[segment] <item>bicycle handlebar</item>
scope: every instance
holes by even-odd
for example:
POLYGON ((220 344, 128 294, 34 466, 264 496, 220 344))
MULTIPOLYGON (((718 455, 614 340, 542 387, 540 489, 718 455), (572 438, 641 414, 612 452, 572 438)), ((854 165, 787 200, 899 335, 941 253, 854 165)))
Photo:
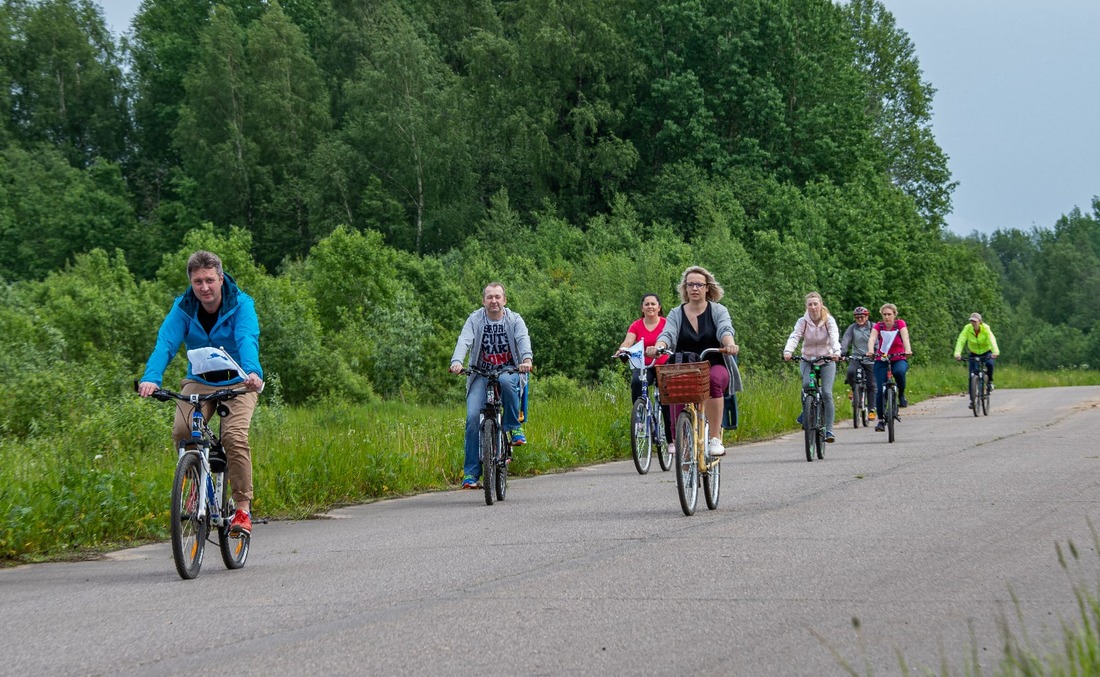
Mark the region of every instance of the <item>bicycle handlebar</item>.
MULTIPOLYGON (((824 364, 828 362, 835 361, 832 356, 823 356, 808 358, 802 355, 792 356, 792 359, 813 364, 824 364)), ((836 359, 847 359, 842 356, 840 356, 836 359)))
POLYGON ((460 370, 457 374, 464 375, 478 375, 487 378, 498 378, 503 374, 519 374, 523 373, 518 368, 511 366, 501 367, 490 369, 484 369, 474 366, 470 366, 460 370))
MULTIPOLYGON (((248 388, 224 388, 209 393, 188 395, 162 388, 157 388, 149 396, 159 401, 164 402, 174 399, 190 403, 194 397, 197 402, 216 401, 221 401, 231 399, 243 394, 250 392, 248 388)), ((138 389, 138 382, 134 381, 134 388, 136 392, 138 389)))
MULTIPOLYGON (((701 358, 700 359, 711 353, 721 353, 721 348, 707 348, 697 355, 701 358)), ((656 355, 673 355, 677 352, 667 348, 656 348, 656 355)))

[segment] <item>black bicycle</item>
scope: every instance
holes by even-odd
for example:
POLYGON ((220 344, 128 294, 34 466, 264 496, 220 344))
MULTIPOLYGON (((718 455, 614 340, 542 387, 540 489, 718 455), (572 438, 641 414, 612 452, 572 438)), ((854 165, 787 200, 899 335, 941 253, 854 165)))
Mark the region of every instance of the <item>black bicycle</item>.
POLYGON ((235 511, 227 469, 227 459, 219 436, 210 429, 203 413, 203 406, 213 404, 218 415, 222 418, 230 413, 225 401, 250 391, 243 388, 225 388, 206 394, 182 394, 166 389, 156 389, 150 396, 164 403, 174 398, 191 406, 191 435, 177 441, 178 458, 171 496, 170 527, 173 557, 177 573, 184 579, 194 579, 201 571, 206 541, 212 529, 216 529, 223 563, 229 569, 240 569, 245 565, 250 545, 250 534, 230 532, 230 523, 235 511))
POLYGON ((652 454, 655 446, 661 470, 666 471, 672 467, 672 456, 668 450, 663 413, 658 389, 655 383, 649 380, 649 368, 656 364, 656 357, 647 364, 644 357, 634 358, 624 352, 617 355, 636 372, 639 380, 643 385, 641 395, 632 403, 630 427, 632 456, 637 471, 643 475, 647 474, 651 466, 652 454))
POLYGON ((895 439, 895 422, 901 419, 898 412, 899 402, 898 387, 893 374, 893 362, 888 354, 881 354, 876 359, 884 361, 887 368, 887 378, 883 385, 883 417, 888 433, 888 442, 893 443, 895 439))
POLYGON ((809 358, 800 355, 797 360, 810 364, 811 368, 807 385, 802 389, 802 422, 804 433, 804 445, 807 462, 813 462, 815 454, 818 460, 823 460, 826 434, 826 426, 823 395, 820 390, 822 379, 821 369, 830 359, 821 357, 809 358))
POLYGON ((512 456, 512 439, 503 429, 503 402, 500 396, 500 376, 506 374, 516 374, 521 373, 516 367, 504 367, 487 369, 471 366, 458 372, 465 375, 475 374, 484 378, 486 391, 485 402, 480 413, 479 440, 479 451, 482 468, 483 486, 486 504, 491 506, 495 500, 502 501, 506 499, 508 476, 508 469, 512 456))
POLYGON ((979 417, 979 407, 982 415, 988 415, 992 386, 989 382, 981 354, 970 353, 968 362, 970 371, 969 388, 970 407, 975 417, 979 417))
POLYGON ((852 384, 852 405, 853 427, 858 429, 862 423, 862 427, 867 427, 870 413, 874 408, 872 384, 868 382, 865 367, 874 363, 870 359, 853 355, 845 359, 852 360, 857 360, 859 364, 856 369, 852 384))

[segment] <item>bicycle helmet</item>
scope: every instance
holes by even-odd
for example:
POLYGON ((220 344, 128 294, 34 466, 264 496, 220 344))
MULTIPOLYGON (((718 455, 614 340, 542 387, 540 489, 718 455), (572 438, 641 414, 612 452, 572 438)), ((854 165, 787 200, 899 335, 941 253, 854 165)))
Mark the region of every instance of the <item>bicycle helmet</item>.
POLYGON ((866 315, 870 316, 868 309, 862 306, 857 306, 853 312, 853 316, 866 315))

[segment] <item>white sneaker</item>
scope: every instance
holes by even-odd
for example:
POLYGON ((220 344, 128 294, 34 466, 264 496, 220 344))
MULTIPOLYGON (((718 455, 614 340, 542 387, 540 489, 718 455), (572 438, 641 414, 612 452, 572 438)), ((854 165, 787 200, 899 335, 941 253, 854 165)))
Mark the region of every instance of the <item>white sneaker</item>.
POLYGON ((675 444, 669 443, 667 446, 667 453, 671 456, 675 456, 676 452, 676 448, 675 444))
POLYGON ((708 453, 712 456, 724 456, 726 452, 725 448, 720 438, 715 437, 710 439, 708 446, 708 453))

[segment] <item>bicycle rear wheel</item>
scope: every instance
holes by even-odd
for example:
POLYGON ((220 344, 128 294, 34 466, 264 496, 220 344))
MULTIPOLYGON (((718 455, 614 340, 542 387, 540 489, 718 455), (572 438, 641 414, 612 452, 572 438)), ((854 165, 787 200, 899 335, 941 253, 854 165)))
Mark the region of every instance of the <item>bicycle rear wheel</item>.
POLYGON ((981 382, 978 373, 971 373, 969 392, 972 412, 975 417, 978 417, 980 413, 979 409, 981 405, 981 382))
POLYGON ((223 520, 222 525, 218 527, 219 546, 223 562, 227 569, 233 570, 242 568, 245 564, 248 555, 250 543, 250 535, 244 534, 230 534, 229 524, 235 512, 235 506, 232 496, 228 473, 224 473, 223 494, 220 509, 223 520))
POLYGON ((198 514, 201 494, 204 490, 201 481, 201 463, 199 452, 186 452, 180 457, 176 468, 171 499, 171 537, 173 557, 176 569, 180 577, 187 580, 193 579, 199 574, 203 559, 207 530, 206 519, 198 514))
POLYGON ((721 469, 721 458, 711 458, 708 452, 706 456, 708 471, 702 475, 702 480, 704 491, 704 495, 707 507, 711 510, 717 509, 719 500, 720 491, 721 469))
POLYGON ((815 424, 816 440, 816 455, 818 460, 823 460, 824 454, 824 449, 826 444, 825 437, 826 437, 824 407, 823 399, 820 397, 815 398, 816 402, 815 424))
POLYGON ((814 405, 814 395, 808 395, 803 398, 803 415, 804 443, 806 459, 809 463, 813 461, 816 449, 816 434, 814 417, 814 413, 816 409, 814 405))
POLYGON ((693 515, 696 507, 698 495, 698 469, 695 457, 695 444, 694 417, 686 411, 679 415, 676 426, 676 479, 680 503, 683 511, 688 516, 693 515))
POLYGON ((631 420, 631 447, 634 464, 639 474, 647 474, 650 468, 652 457, 652 435, 649 429, 650 421, 646 399, 640 396, 633 404, 631 420))
MULTIPOLYGON (((853 427, 857 430, 860 426, 861 411, 866 416, 862 406, 863 400, 863 390, 860 382, 857 380, 853 382, 852 395, 852 405, 853 427)), ((865 420, 863 425, 866 426, 865 420)))
POLYGON ((486 505, 492 505, 495 497, 495 481, 496 477, 494 460, 497 456, 496 449, 499 440, 496 421, 490 417, 482 421, 480 432, 480 451, 482 462, 482 480, 486 505))
POLYGON ((511 451, 511 446, 505 439, 505 435, 501 434, 498 443, 499 454, 495 461, 494 465, 496 469, 495 488, 495 494, 498 501, 502 501, 506 498, 508 478, 508 461, 511 451))
POLYGON ((895 440, 895 423, 897 416, 897 409, 898 405, 896 388, 892 387, 887 387, 884 394, 885 400, 884 412, 887 419, 888 442, 893 443, 895 440))

